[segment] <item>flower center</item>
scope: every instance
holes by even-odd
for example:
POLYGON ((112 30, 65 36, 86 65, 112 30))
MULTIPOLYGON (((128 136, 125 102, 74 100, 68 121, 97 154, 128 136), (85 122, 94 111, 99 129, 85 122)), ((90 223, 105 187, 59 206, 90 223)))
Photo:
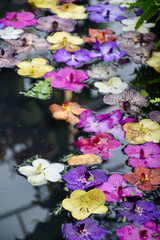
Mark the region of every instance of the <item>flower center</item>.
POLYGON ((145 175, 145 173, 142 173, 140 177, 140 182, 143 183, 144 183, 150 180, 148 175, 145 175))
POLYGON ((67 41, 68 43, 67 37, 63 37, 62 40, 62 46, 64 49, 67 45, 67 41))
POLYGON ((66 4, 64 7, 64 11, 69 11, 69 4, 66 4))
POLYGON ((142 125, 141 123, 140 128, 141 133, 145 133, 146 131, 147 130, 143 127, 143 123, 142 125))
POLYGON ((123 107, 124 111, 128 111, 129 110, 131 105, 129 101, 125 101, 124 103, 123 101, 123 107))
POLYGON ((96 136, 93 140, 94 147, 95 146, 103 144, 101 143, 99 138, 96 136))
POLYGON ((68 101, 65 101, 62 106, 62 108, 66 111, 71 111, 70 105, 68 101))
POLYGON ((145 157, 144 150, 142 148, 140 151, 140 159, 145 159, 145 157))
POLYGON ((122 196, 123 192, 123 190, 122 186, 118 186, 118 191, 117 192, 119 196, 122 196))
POLYGON ((97 36, 97 40, 105 40, 105 33, 103 31, 101 34, 97 36))
POLYGON ((44 169, 42 167, 42 163, 39 163, 39 164, 36 170, 38 174, 41 174, 42 173, 44 169))
POLYGON ((55 20, 52 24, 52 30, 55 32, 56 31, 58 26, 58 22, 56 21, 55 20))
POLYGON ((147 230, 141 230, 140 233, 140 238, 145 239, 147 239, 147 230))
POLYGON ((134 210, 135 213, 142 213, 143 211, 140 207, 136 207, 134 210))
POLYGON ((17 17, 17 16, 16 12, 12 19, 13 22, 17 21, 21 18, 17 17))

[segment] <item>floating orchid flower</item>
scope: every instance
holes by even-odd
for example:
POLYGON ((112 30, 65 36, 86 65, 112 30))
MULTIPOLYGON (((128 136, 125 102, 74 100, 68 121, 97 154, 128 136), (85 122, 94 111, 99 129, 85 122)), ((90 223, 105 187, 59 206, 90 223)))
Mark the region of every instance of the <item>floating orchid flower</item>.
POLYGON ((61 179, 61 175, 59 173, 64 170, 64 166, 63 164, 55 163, 50 164, 50 162, 44 159, 39 158, 35 160, 32 163, 33 166, 23 166, 18 168, 19 173, 27 177, 27 180, 33 185, 37 186, 46 184, 48 181, 55 182, 59 181, 61 179))
POLYGON ((20 33, 21 35, 24 31, 21 29, 15 29, 12 27, 7 27, 5 28, 0 30, 0 38, 5 39, 16 39, 20 37, 20 33))
POLYGON ((106 65, 100 66, 102 65, 93 65, 91 69, 87 71, 87 72, 91 78, 99 80, 106 79, 107 79, 113 75, 114 75, 114 74, 116 70, 117 69, 115 69, 112 67, 106 65))
POLYGON ((38 8, 50 8, 54 6, 58 3, 58 0, 28 0, 29 3, 34 5, 38 8))
POLYGON ((144 119, 139 122, 129 123, 124 124, 123 127, 123 128, 126 132, 126 139, 129 143, 138 144, 143 144, 143 143, 152 141, 155 143, 159 143, 160 139, 160 125, 154 121, 153 121, 149 119, 144 119))
POLYGON ((127 87, 128 89, 128 85, 127 83, 122 81, 121 78, 115 76, 108 80, 108 82, 96 82, 95 81, 94 86, 97 87, 99 92, 104 94, 109 93, 117 94, 122 93, 127 87))
POLYGON ((2 49, 0 51, 0 68, 5 67, 11 67, 16 65, 21 61, 15 57, 13 52, 9 51, 11 50, 6 50, 2 49))
POLYGON ((119 8, 121 7, 117 6, 107 3, 104 4, 91 6, 89 7, 87 7, 87 11, 91 13, 89 17, 89 19, 95 22, 99 22, 114 21, 118 21, 126 18, 127 17, 123 16, 123 12, 124 8, 119 8))
POLYGON ((64 237, 68 240, 84 240, 88 239, 97 240, 97 236, 98 236, 98 240, 104 239, 105 237, 108 233, 109 232, 97 224, 97 222, 89 218, 86 219, 82 220, 77 222, 76 225, 70 224, 72 223, 67 223, 62 226, 62 232, 64 237))
POLYGON ((127 25, 123 27, 122 30, 123 31, 136 31, 134 30, 138 31, 138 32, 143 34, 144 33, 149 33, 150 29, 151 28, 155 27, 155 23, 149 23, 143 22, 145 23, 136 30, 135 28, 136 24, 138 21, 140 17, 135 17, 137 18, 129 19, 124 19, 122 20, 122 24, 127 25))
POLYGON ((151 58, 150 58, 146 61, 147 65, 151 66, 152 67, 158 72, 160 72, 160 52, 153 52, 151 58))
POLYGON ((37 51, 45 51, 49 50, 50 46, 50 45, 45 39, 41 38, 35 34, 31 33, 24 33, 19 40, 6 40, 6 42, 10 44, 14 52, 16 52, 18 54, 22 54, 31 53, 37 51))
POLYGON ((99 189, 104 192, 104 193, 106 197, 106 201, 111 202, 116 202, 121 201, 125 198, 123 197, 131 197, 136 196, 141 197, 143 196, 141 192, 137 189, 133 187, 125 187, 127 186, 127 182, 124 180, 122 175, 115 173, 108 178, 107 182, 104 182, 98 186, 94 187, 97 189, 99 189))
POLYGON ((81 82, 89 78, 88 74, 85 72, 81 70, 76 70, 69 67, 68 67, 61 69, 57 72, 51 72, 46 74, 45 77, 45 78, 49 78, 52 77, 51 86, 55 88, 60 88, 71 91, 77 91, 82 90, 85 85, 82 83, 81 82))
POLYGON ((154 33, 150 33, 140 34, 139 32, 133 31, 127 31, 129 32, 124 32, 123 31, 122 36, 117 37, 116 42, 119 46, 121 50, 122 49, 126 51, 128 55, 132 57, 134 62, 137 63, 142 63, 148 59, 151 54, 151 53, 155 47, 156 43, 157 37, 154 33))
POLYGON ((160 124, 160 111, 152 111, 149 113, 149 118, 150 116, 151 120, 155 121, 160 124))
POLYGON ((136 167, 140 166, 148 168, 160 168, 160 148, 158 145, 158 144, 152 142, 148 142, 142 145, 128 145, 124 150, 125 153, 130 157, 129 160, 128 159, 130 165, 135 168, 136 167))
POLYGON ((140 226, 139 227, 134 225, 127 225, 124 227, 119 229, 118 228, 116 232, 120 240, 128 240, 133 239, 140 240, 144 239, 149 240, 154 240, 152 239, 160 240, 160 223, 157 228, 156 225, 156 223, 151 221, 149 221, 140 226))
POLYGON ((110 152, 116 150, 121 147, 121 143, 113 138, 110 134, 105 133, 103 134, 98 134, 98 133, 90 137, 89 139, 86 139, 82 137, 77 141, 75 142, 75 146, 79 148, 79 150, 85 154, 90 153, 94 153, 101 157, 103 159, 113 158, 113 154, 114 153, 110 152))
POLYGON ((36 28, 42 31, 49 32, 60 32, 58 31, 72 32, 74 29, 76 21, 72 19, 64 19, 57 17, 59 16, 54 15, 52 16, 40 17, 38 20, 37 26, 36 24, 35 26, 36 28))
POLYGON ((18 28, 19 29, 27 27, 25 26, 29 26, 36 25, 38 20, 34 19, 34 14, 30 12, 8 12, 5 18, 2 18, 0 21, 2 23, 6 26, 4 27, 11 26, 14 28, 18 28))
POLYGON ((100 157, 95 154, 84 154, 82 155, 78 155, 69 157, 68 162, 67 160, 68 165, 73 165, 71 166, 80 165, 88 165, 99 164, 103 162, 103 161, 100 157))
POLYGON ((81 128, 85 128, 83 130, 87 132, 101 133, 105 133, 107 132, 111 133, 116 137, 124 139, 125 137, 125 133, 122 127, 124 123, 129 122, 133 122, 136 120, 133 118, 126 118, 125 120, 121 120, 122 116, 122 114, 119 109, 111 114, 100 114, 95 117, 93 113, 89 110, 85 110, 80 116, 80 121, 77 127, 81 129, 81 128))
POLYGON ((65 121, 70 123, 74 125, 79 123, 79 118, 76 116, 74 115, 80 115, 85 109, 86 108, 81 108, 79 104, 76 102, 69 102, 65 101, 61 106, 57 104, 51 104, 49 107, 50 112, 52 113, 52 117, 58 120, 65 120, 65 121))
POLYGON ((36 58, 32 59, 29 63, 28 61, 23 61, 17 64, 17 65, 20 69, 18 70, 18 74, 24 76, 28 76, 34 78, 38 78, 43 76, 47 73, 45 72, 49 72, 53 70, 53 67, 49 65, 47 65, 47 60, 42 58, 36 58))
POLYGON ((159 184, 160 186, 160 168, 154 170, 146 168, 140 166, 134 169, 134 173, 128 173, 124 174, 123 178, 128 182, 135 185, 140 189, 144 191, 149 191, 156 190, 158 186, 159 184))
POLYGON ((160 210, 157 210, 155 204, 151 203, 152 202, 137 200, 139 201, 133 202, 124 202, 119 205, 124 209, 118 211, 118 216, 123 219, 124 217, 126 220, 126 221, 141 225, 148 221, 152 220, 156 220, 159 219, 160 214, 160 210))
POLYGON ((76 51, 73 53, 69 52, 64 49, 61 49, 59 50, 55 53, 54 58, 56 62, 65 62, 68 66, 72 66, 77 67, 82 63, 88 62, 92 60, 92 59, 88 54, 89 51, 85 49, 81 49, 77 51, 76 51))
POLYGON ((136 115, 140 113, 140 107, 147 106, 149 103, 146 97, 143 96, 139 93, 135 91, 130 89, 127 89, 122 92, 124 93, 118 94, 111 94, 104 96, 104 103, 105 103, 109 105, 117 105, 116 107, 117 109, 121 109, 124 112, 130 113, 136 115))
POLYGON ((80 47, 76 45, 81 45, 83 43, 83 39, 77 36, 71 36, 69 33, 65 32, 57 32, 52 35, 53 36, 49 36, 48 35, 47 40, 49 43, 52 43, 55 44, 50 47, 51 50, 57 50, 63 48, 70 52, 72 52, 76 51, 80 49, 80 47))
POLYGON ((116 38, 113 34, 112 30, 108 29, 102 30, 100 31, 96 29, 89 28, 89 36, 91 37, 87 37, 83 36, 84 41, 88 43, 94 43, 98 40, 101 44, 109 42, 115 40, 116 38))
POLYGON ((105 172, 100 170, 95 170, 89 171, 85 166, 81 166, 70 170, 68 173, 63 175, 63 180, 64 180, 68 183, 66 187, 73 191, 74 190, 84 190, 90 187, 98 185, 102 183, 107 180, 107 178, 105 172))
POLYGON ((87 18, 87 14, 85 13, 86 9, 84 6, 80 6, 72 3, 66 3, 68 4, 59 5, 51 8, 51 11, 57 14, 58 16, 58 17, 62 18, 71 19, 83 19, 87 18))
POLYGON ((62 205, 66 210, 71 211, 72 216, 76 219, 79 220, 84 219, 88 217, 92 214, 103 214, 107 212, 108 211, 108 207, 104 205, 106 201, 104 193, 101 190, 97 189, 93 189, 87 192, 80 190, 76 190, 71 193, 70 198, 67 198, 62 201, 62 205))
POLYGON ((93 47, 93 49, 96 49, 89 52, 89 56, 92 58, 102 57, 105 62, 108 62, 113 61, 122 57, 127 53, 124 51, 118 50, 118 45, 114 42, 113 41, 111 42, 106 43, 100 46, 100 42, 98 41, 97 40, 93 47))

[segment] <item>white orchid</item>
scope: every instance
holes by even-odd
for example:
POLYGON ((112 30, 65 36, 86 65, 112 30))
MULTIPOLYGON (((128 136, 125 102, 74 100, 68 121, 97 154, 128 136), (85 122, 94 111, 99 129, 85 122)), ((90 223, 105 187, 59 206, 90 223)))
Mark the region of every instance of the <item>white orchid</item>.
POLYGON ((152 29, 155 25, 155 23, 148 23, 144 22, 144 24, 136 30, 135 29, 136 24, 140 17, 135 17, 137 18, 129 19, 124 19, 122 20, 122 24, 127 25, 123 27, 122 30, 123 31, 136 31, 143 34, 148 33, 149 33, 151 27, 152 29))
POLYGON ((129 4, 134 3, 137 1, 135 0, 109 0, 109 3, 112 4, 120 4, 120 6, 125 7, 127 7, 128 6, 129 8, 129 4))
POLYGON ((122 81, 121 78, 117 77, 113 77, 107 82, 95 82, 94 85, 96 87, 100 90, 98 91, 105 94, 108 93, 118 94, 123 92, 128 86, 128 84, 127 83, 122 81))
POLYGON ((0 30, 0 38, 5 39, 17 39, 20 37, 20 33, 21 35, 24 31, 21 29, 15 29, 12 27, 7 27, 5 28, 0 30))
POLYGON ((20 174, 27 176, 28 181, 33 185, 37 186, 46 184, 48 182, 46 181, 56 182, 61 179, 61 175, 59 173, 64 170, 64 166, 63 164, 55 163, 51 163, 50 165, 50 162, 44 159, 39 158, 35 160, 32 163, 33 166, 25 166, 19 167, 18 171, 19 171, 20 174))

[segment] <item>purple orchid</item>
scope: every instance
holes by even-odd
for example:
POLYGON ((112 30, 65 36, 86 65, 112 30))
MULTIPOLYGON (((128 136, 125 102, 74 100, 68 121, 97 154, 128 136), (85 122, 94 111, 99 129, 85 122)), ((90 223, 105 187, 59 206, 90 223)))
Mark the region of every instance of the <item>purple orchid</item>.
POLYGON ((63 175, 63 179, 68 183, 67 186, 71 191, 76 190, 81 189, 79 190, 84 190, 90 187, 98 185, 107 180, 107 178, 105 172, 100 170, 95 170, 89 171, 86 167, 82 165, 82 166, 72 169, 66 174, 63 175))
POLYGON ((120 240, 129 240, 133 239, 140 240, 146 239, 147 240, 154 240, 152 239, 160 240, 160 223, 157 228, 155 223, 151 221, 149 221, 140 226, 128 225, 122 228, 118 229, 117 230, 116 232, 120 240))
POLYGON ((65 62, 68 66, 72 66, 77 67, 82 63, 88 62, 92 60, 92 58, 88 55, 89 51, 85 49, 81 49, 77 51, 73 52, 66 51, 65 49, 61 49, 57 51, 54 56, 54 60, 57 62, 65 62))
POLYGON ((40 51, 45 51, 49 50, 50 46, 51 46, 45 39, 41 38, 35 34, 31 33, 24 33, 19 40, 6 40, 6 42, 10 44, 12 48, 12 50, 18 54, 33 53, 31 52, 40 51))
POLYGON ((160 168, 160 148, 158 145, 158 144, 152 142, 148 142, 142 145, 128 145, 124 150, 125 153, 130 157, 129 159, 129 163, 132 167, 136 168, 136 167, 140 166, 148 168, 160 168))
POLYGON ((158 210, 156 209, 156 205, 152 203, 151 202, 138 200, 139 201, 133 202, 122 202, 120 206, 124 209, 118 211, 118 217, 122 218, 123 220, 125 217, 126 221, 141 225, 148 221, 153 220, 158 220, 160 217, 160 210, 158 210))
POLYGON ((117 173, 114 173, 109 177, 107 182, 103 182, 101 185, 94 187, 98 189, 99 189, 104 192, 104 193, 106 197, 106 201, 111 202, 116 202, 120 201, 124 199, 124 197, 131 197, 136 196, 141 197, 143 196, 141 192, 137 189, 133 187, 125 187, 127 186, 127 182, 123 179, 123 176, 117 173))
POLYGON ((82 152, 85 154, 90 153, 94 153, 104 159, 112 158, 114 153, 110 152, 116 150, 121 147, 121 143, 113 138, 110 134, 106 133, 102 134, 98 134, 98 133, 94 135, 89 139, 86 139, 82 137, 77 141, 75 142, 75 146, 79 148, 81 152, 82 152))
POLYGON ((4 28, 4 24, 2 23, 0 23, 0 29, 4 28))
POLYGON ((2 18, 0 21, 0 23, 2 23, 6 26, 4 27, 11 26, 15 28, 21 29, 22 28, 26 28, 24 27, 29 26, 36 25, 38 20, 34 19, 34 14, 30 12, 8 12, 5 18, 2 18))
POLYGON ((11 50, 6 50, 2 49, 0 51, 0 68, 5 67, 11 67, 16 65, 21 61, 15 57, 13 52, 9 51, 11 50))
POLYGON ((122 118, 122 114, 120 110, 118 110, 114 112, 111 114, 100 114, 95 117, 93 113, 89 110, 86 110, 82 112, 80 116, 80 121, 77 127, 80 128, 78 129, 84 128, 83 130, 87 132, 101 133, 105 133, 108 132, 114 135, 114 137, 120 138, 123 139, 125 138, 125 130, 124 132, 122 125, 128 122, 132 122, 137 121, 133 118, 127 118, 123 120, 121 120, 122 118))
POLYGON ((51 86, 55 88, 60 88, 71 91, 78 91, 82 90, 84 86, 87 86, 81 82, 89 78, 89 75, 85 72, 81 70, 76 70, 69 67, 67 67, 65 68, 61 69, 57 72, 50 72, 45 74, 44 78, 46 79, 51 77, 52 78, 51 82, 51 86))
POLYGON ((151 111, 149 114, 150 119, 154 121, 155 121, 160 124, 160 111, 151 111))
POLYGON ((124 93, 116 94, 109 94, 104 96, 104 103, 108 104, 109 105, 116 105, 115 108, 116 109, 120 109, 124 112, 127 113, 125 112, 136 115, 140 114, 140 107, 148 106, 149 103, 146 97, 143 96, 139 93, 135 91, 130 89, 127 89, 122 92, 124 93))
POLYGON ((89 56, 92 58, 102 57, 105 62, 108 62, 113 61, 122 57, 127 54, 126 53, 125 51, 118 50, 118 45, 113 41, 106 43, 100 46, 100 42, 97 40, 93 47, 94 50, 92 50, 89 52, 89 56))
POLYGON ((64 19, 57 17, 59 16, 54 15, 52 16, 48 16, 39 18, 38 21, 37 25, 35 25, 36 28, 42 31, 49 32, 55 32, 59 31, 72 32, 74 29, 76 21, 72 19, 64 19))
POLYGON ((91 12, 89 19, 95 22, 99 22, 114 21, 119 21, 126 18, 126 17, 122 15, 124 14, 123 11, 125 8, 122 8, 118 6, 107 3, 104 4, 91 6, 86 8, 88 12, 91 12))
POLYGON ((62 231, 63 235, 66 239, 67 240, 99 240, 104 239, 107 234, 108 234, 108 231, 97 224, 97 222, 89 218, 86 218, 86 219, 79 221, 74 225, 70 223, 64 224, 62 227, 62 231))

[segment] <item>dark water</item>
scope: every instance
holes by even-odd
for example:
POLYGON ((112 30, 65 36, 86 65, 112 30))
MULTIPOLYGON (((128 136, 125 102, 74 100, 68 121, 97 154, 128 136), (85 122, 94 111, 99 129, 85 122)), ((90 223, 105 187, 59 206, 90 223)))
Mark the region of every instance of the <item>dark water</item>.
MULTIPOLYGON (((0 147, 0 240, 62 240, 61 229, 62 224, 66 222, 73 222, 73 219, 67 211, 63 210, 59 215, 55 216, 51 213, 57 207, 68 194, 64 189, 64 183, 54 183, 38 187, 34 187, 24 178, 17 173, 16 169, 16 165, 37 154, 42 157, 54 162, 58 162, 66 155, 73 152, 78 152, 74 145, 75 140, 84 133, 76 131, 63 121, 57 121, 51 118, 48 108, 51 103, 55 103, 62 104, 65 99, 65 91, 55 91, 51 99, 46 101, 24 97, 18 93, 25 90, 34 80, 23 78, 17 74, 15 68, 0 70, 0 81, 1 85, 0 90, 0 147)), ((159 83, 153 84, 147 83, 157 77, 157 73, 151 68, 131 63, 124 65, 118 65, 118 73, 124 81, 134 83, 133 87, 138 90, 145 89, 153 98, 159 96, 159 83)), ((102 96, 92 89, 86 89, 80 94, 73 94, 72 101, 76 101, 91 110, 95 110, 99 113, 104 113, 108 111, 107 106, 103 103, 102 96)), ((99 166, 93 166, 104 170, 110 174, 116 172, 125 173, 131 170, 126 164, 127 156, 122 152, 127 143, 124 139, 121 149, 116 151, 113 158, 105 161, 99 166)), ((116 229, 123 226, 123 223, 118 223, 116 219, 116 205, 112 203, 108 205, 110 210, 105 216, 93 216, 96 220, 110 231, 110 236, 106 239, 117 239, 115 232, 116 229)), ((80 21, 75 33, 78 29, 79 34, 87 33, 88 26, 100 29, 108 28, 120 35, 122 26, 118 23, 97 24, 86 20, 86 21, 80 21)), ((1 1, 0 7, 1 11, 1 17, 3 17, 7 11, 18 11, 22 9, 32 10, 30 6, 24 1, 20 0, 1 1)), ((42 54, 37 53, 33 56, 41 56, 47 58, 53 66, 53 55, 44 53, 42 54)), ((158 193, 146 196, 158 203, 158 193)), ((41 16, 47 13, 37 8, 36 12, 37 16, 41 16)), ((146 117, 149 111, 157 107, 151 104, 145 111, 146 117)), ((91 4, 99 3, 103 1, 90 1, 91 4)), ((85 66, 81 68, 89 68, 91 66, 85 66)), ((60 68, 60 65, 55 66, 60 68)))

